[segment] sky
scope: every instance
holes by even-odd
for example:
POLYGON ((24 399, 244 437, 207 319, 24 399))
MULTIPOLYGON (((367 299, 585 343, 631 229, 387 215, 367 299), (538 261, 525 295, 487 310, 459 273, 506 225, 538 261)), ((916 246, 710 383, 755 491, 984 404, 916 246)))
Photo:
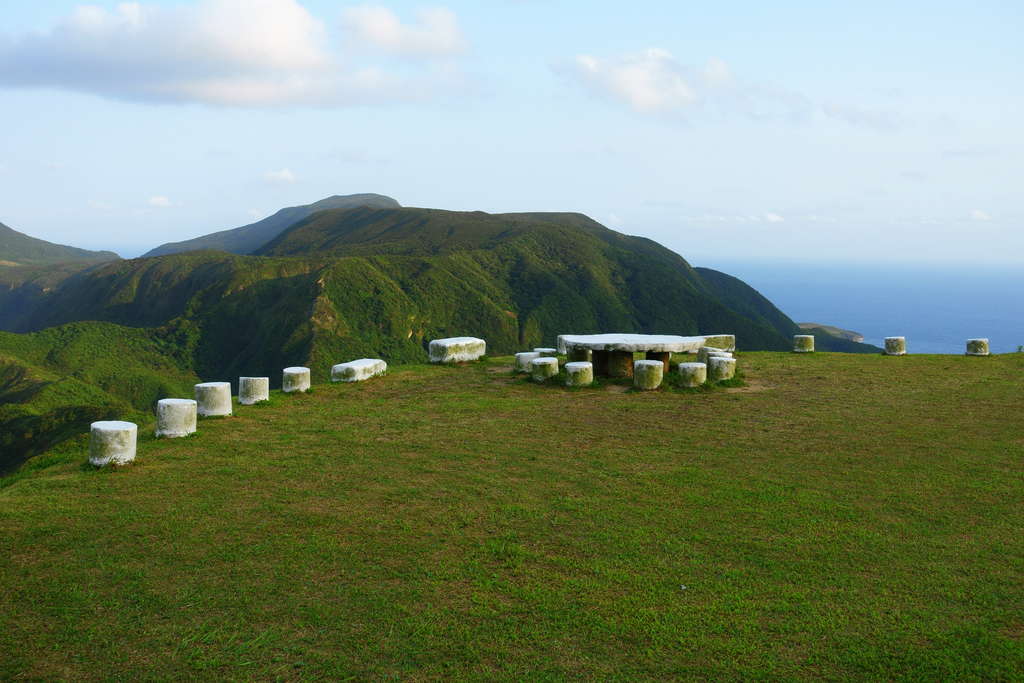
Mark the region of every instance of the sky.
POLYGON ((377 191, 406 205, 466 211, 580 211, 619 231, 654 238, 700 266, 722 262, 1015 264, 1024 252, 1024 40, 1024 4, 1018 0, 959 2, 749 2, 494 0, 365 4, 322 0, 157 0, 134 2, 8 0, 0 5, 0 222, 42 239, 134 256, 160 244, 250 223, 286 206, 309 203, 330 195, 377 191))

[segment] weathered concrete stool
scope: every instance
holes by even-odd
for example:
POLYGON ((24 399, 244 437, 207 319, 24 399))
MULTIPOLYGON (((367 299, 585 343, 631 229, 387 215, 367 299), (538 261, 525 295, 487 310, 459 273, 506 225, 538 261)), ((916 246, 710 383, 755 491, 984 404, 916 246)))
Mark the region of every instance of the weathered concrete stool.
POLYGON ((207 417, 216 416, 228 416, 232 414, 231 384, 227 382, 210 382, 195 385, 195 394, 199 416, 207 417))
POLYGON ((486 354, 486 342, 482 339, 470 337, 457 337, 435 340, 429 342, 429 359, 431 363, 453 363, 474 361, 479 359, 486 354))
POLYGON ((156 408, 157 424, 155 432, 156 437, 176 438, 185 437, 197 431, 197 401, 188 399, 163 399, 158 401, 156 408))
POLYGON ((724 357, 732 357, 733 353, 714 347, 710 347, 704 346, 699 349, 697 353, 697 362, 706 364, 710 355, 718 355, 724 357))
POLYGON ((133 461, 136 457, 137 437, 137 425, 133 423, 120 421, 99 421, 91 424, 90 435, 90 450, 89 461, 93 466, 102 467, 109 465, 123 465, 133 461))
POLYGON ((967 339, 966 350, 966 355, 971 356, 990 356, 990 346, 989 339, 985 338, 967 339))
POLYGON ((708 363, 707 377, 709 382, 719 382, 731 379, 735 376, 736 364, 735 358, 711 357, 708 363))
POLYGON ((556 357, 560 354, 556 348, 540 347, 538 348, 534 348, 533 351, 539 354, 540 357, 556 357))
POLYGON ((591 362, 578 361, 566 363, 564 367, 567 373, 566 386, 575 387, 579 387, 590 386, 594 380, 594 374, 593 365, 591 362))
POLYGON ((305 392, 309 390, 311 386, 311 372, 309 368, 303 367, 290 367, 283 370, 282 392, 287 393, 305 392))
POLYGON ((559 367, 557 358, 549 357, 539 357, 531 360, 531 372, 533 380, 539 382, 544 382, 558 374, 559 367))
POLYGON ((906 355, 906 341, 905 337, 886 337, 884 340, 884 355, 895 356, 899 356, 906 355))
POLYGON ((387 373, 387 363, 380 359, 361 359, 332 366, 332 382, 357 382, 366 380, 387 373))
POLYGON ((253 405, 260 402, 269 400, 270 382, 269 377, 240 377, 238 394, 239 404, 244 405, 253 405))
POLYGON ((704 384, 707 380, 707 364, 703 362, 691 362, 687 363, 682 363, 677 366, 682 385, 691 388, 698 387, 704 384))
POLYGON ((532 360, 540 357, 540 354, 536 352, 521 352, 515 354, 514 368, 518 372, 526 373, 531 372, 531 367, 530 365, 532 360))
POLYGON ((798 353, 813 353, 815 350, 815 339, 813 335, 794 335, 794 341, 793 352, 798 353))
POLYGON ((634 387, 643 390, 652 390, 657 389, 661 386, 663 379, 665 366, 663 362, 659 360, 638 360, 633 362, 634 378, 634 387))

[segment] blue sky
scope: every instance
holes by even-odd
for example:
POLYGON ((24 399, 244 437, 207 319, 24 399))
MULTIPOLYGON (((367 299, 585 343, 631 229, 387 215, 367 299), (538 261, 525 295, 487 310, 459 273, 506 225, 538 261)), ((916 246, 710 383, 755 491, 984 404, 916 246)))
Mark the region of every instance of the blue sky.
POLYGON ((210 0, 127 2, 7 1, 0 12, 0 222, 44 239, 135 255, 161 243, 242 225, 281 208, 336 194, 380 191, 407 205, 487 211, 560 210, 585 212, 613 228, 654 238, 699 264, 742 261, 931 262, 1014 263, 1024 251, 1024 208, 1019 190, 1024 162, 1024 7, 1018 2, 731 2, 576 2, 545 0, 362 4, 321 0, 210 0))

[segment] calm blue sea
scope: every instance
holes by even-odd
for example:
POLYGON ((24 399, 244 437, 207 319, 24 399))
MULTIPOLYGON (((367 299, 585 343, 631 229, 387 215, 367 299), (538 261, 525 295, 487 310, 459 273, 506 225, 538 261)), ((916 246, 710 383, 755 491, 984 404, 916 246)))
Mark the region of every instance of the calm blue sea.
POLYGON ((994 354, 1015 351, 1024 343, 1024 268, 935 266, 776 265, 743 263, 723 264, 710 266, 740 278, 769 298, 795 321, 829 324, 863 333, 866 342, 881 346, 885 336, 906 336, 910 353, 964 353, 966 338, 989 337, 994 354))

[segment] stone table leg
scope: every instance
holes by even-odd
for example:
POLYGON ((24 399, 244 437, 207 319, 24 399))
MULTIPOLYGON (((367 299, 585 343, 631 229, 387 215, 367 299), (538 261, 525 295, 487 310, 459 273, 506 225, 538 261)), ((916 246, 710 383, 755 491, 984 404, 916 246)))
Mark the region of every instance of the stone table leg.
POLYGON ((664 375, 668 376, 670 364, 671 354, 670 352, 646 352, 646 360, 654 360, 661 361, 664 366, 664 375))
POLYGON ((633 377, 633 353, 625 351, 610 351, 608 358, 608 376, 613 377, 633 377))

